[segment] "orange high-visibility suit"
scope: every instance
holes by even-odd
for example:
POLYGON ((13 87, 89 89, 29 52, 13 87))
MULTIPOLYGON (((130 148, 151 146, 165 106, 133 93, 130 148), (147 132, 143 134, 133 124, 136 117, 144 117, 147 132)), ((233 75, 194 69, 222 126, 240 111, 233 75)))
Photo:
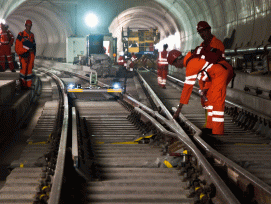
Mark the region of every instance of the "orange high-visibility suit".
POLYGON ((136 59, 137 61, 137 56, 136 55, 132 53, 132 56, 131 59, 133 63, 136 59))
POLYGON ((118 59, 118 65, 124 66, 125 61, 123 56, 120 56, 118 59))
MULTIPOLYGON (((223 43, 218 39, 214 36, 210 39, 212 40, 208 42, 203 41, 200 46, 203 47, 208 47, 215 48, 221 51, 222 53, 222 57, 225 58, 225 48, 223 43)), ((209 89, 211 85, 210 82, 205 82, 203 89, 207 90, 209 89)), ((208 108, 208 101, 202 101, 202 106, 206 108, 207 110, 208 108)))
POLYGON ((212 117, 207 117, 207 128, 212 129, 212 134, 224 134, 224 112, 226 92, 227 83, 231 80, 228 69, 231 67, 227 62, 223 62, 224 67, 220 64, 213 64, 205 60, 205 56, 200 55, 188 61, 186 56, 185 60, 187 61, 186 76, 185 81, 180 100, 180 103, 184 104, 188 104, 189 100, 192 90, 197 78, 198 78, 199 82, 200 88, 204 87, 204 82, 210 82, 211 86, 209 87, 208 94, 208 105, 212 107, 212 117))
POLYGON ((10 31, 8 30, 2 30, 1 28, 0 33, 0 65, 2 68, 4 72, 5 68, 5 57, 7 57, 8 64, 11 71, 15 70, 14 69, 14 66, 11 51, 11 46, 13 45, 14 41, 14 37, 10 31))
MULTIPOLYGON (((221 103, 222 102, 216 101, 219 99, 216 99, 214 94, 215 90, 214 89, 216 85, 217 84, 211 84, 208 91, 206 95, 207 99, 209 98, 208 109, 207 107, 208 112, 207 119, 206 128, 213 129, 215 124, 215 126, 219 126, 217 125, 223 126, 223 131, 224 129, 224 115, 222 118, 216 110, 220 109, 214 106, 214 104, 221 103), (223 125, 222 123, 223 121, 223 125)), ((226 84, 226 85, 225 89, 227 88, 227 86, 232 79, 234 75, 232 66, 226 61, 224 60, 220 61, 219 61, 217 65, 219 65, 223 67, 227 73, 226 84)), ((224 114, 225 98, 226 94, 226 90, 225 90, 225 94, 223 90, 222 100, 224 101, 222 107, 221 105, 221 109, 223 112, 223 116, 224 114)), ((216 134, 220 134, 222 133, 218 133, 216 134)), ((210 82, 213 83, 213 81, 210 82)), ((212 133, 215 134, 217 133, 212 133)))
POLYGON ((19 56, 19 60, 21 65, 20 74, 20 78, 22 83, 22 87, 27 88, 31 87, 32 81, 32 70, 34 65, 34 61, 36 52, 36 45, 34 37, 34 35, 32 32, 29 34, 25 31, 23 31, 18 34, 15 44, 15 50, 16 52, 19 56))
POLYGON ((158 85, 164 88, 165 88, 167 79, 168 69, 168 63, 167 59, 168 53, 166 50, 161 51, 163 52, 159 52, 159 55, 157 61, 157 75, 158 85))
POLYGON ((222 51, 222 57, 225 58, 225 48, 223 43, 221 42, 223 41, 221 41, 214 36, 213 37, 210 42, 207 42, 203 41, 200 46, 205 47, 209 46, 213 48, 220 49, 218 50, 222 51))
MULTIPOLYGON (((201 46, 208 48, 207 47, 215 48, 221 51, 222 53, 222 58, 225 58, 225 48, 223 43, 218 39, 214 36, 213 36, 211 40, 212 41, 207 42, 203 41, 201 44, 201 46)), ((202 98, 202 105, 206 110, 207 108, 207 117, 206 128, 212 129, 211 128, 211 124, 213 124, 209 121, 212 121, 212 105, 209 104, 209 100, 205 101, 202 98)), ((228 75, 229 77, 227 81, 227 85, 231 80, 233 76, 233 70, 232 66, 227 66, 228 63, 224 60, 223 60, 218 63, 223 64, 228 67, 227 72, 228 70, 228 75)), ((211 82, 205 82, 203 87, 201 88, 207 90, 206 95, 207 100, 210 96, 212 94, 208 91, 211 86, 211 82)))

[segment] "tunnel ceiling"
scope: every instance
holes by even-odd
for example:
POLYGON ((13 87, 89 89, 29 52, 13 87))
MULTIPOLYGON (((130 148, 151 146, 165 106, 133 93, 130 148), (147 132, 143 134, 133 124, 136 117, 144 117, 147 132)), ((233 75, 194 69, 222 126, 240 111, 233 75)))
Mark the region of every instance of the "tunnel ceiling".
POLYGON ((24 30, 24 22, 27 18, 33 20, 33 26, 32 30, 36 37, 37 44, 40 44, 38 52, 42 55, 53 55, 52 50, 55 45, 58 50, 65 49, 65 42, 67 37, 72 36, 85 36, 91 33, 106 33, 110 32, 115 37, 121 37, 121 28, 141 28, 143 29, 156 28, 160 31, 161 39, 167 38, 172 35, 177 35, 180 41, 178 48, 185 50, 196 45, 201 41, 196 32, 196 25, 199 20, 207 20, 212 27, 212 31, 218 38, 222 39, 226 36, 230 36, 235 27, 255 22, 255 19, 264 18, 270 14, 270 10, 271 0, 205 0, 201 1, 195 0, 135 0, 131 1, 127 0, 76 0, 78 1, 67 0, 0 0, 1 5, 0 10, 0 18, 5 18, 10 27, 10 29, 16 36, 19 31, 24 30), (93 12, 98 16, 99 22, 98 27, 93 29, 86 27, 84 21, 84 17, 89 12, 93 12), (48 45, 52 47, 48 51, 48 45), (188 42, 191 42, 188 47, 188 42))

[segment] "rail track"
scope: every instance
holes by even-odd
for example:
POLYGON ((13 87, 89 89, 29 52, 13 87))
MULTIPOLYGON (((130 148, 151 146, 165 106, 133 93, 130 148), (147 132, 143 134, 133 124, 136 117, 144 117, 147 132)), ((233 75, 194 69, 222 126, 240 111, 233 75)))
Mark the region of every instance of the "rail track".
MULTIPOLYGON (((35 84, 35 89, 30 91, 35 99, 39 96, 39 100, 43 102, 43 109, 39 117, 36 125, 31 134, 26 142, 27 144, 18 159, 12 162, 10 166, 9 165, 10 173, 6 179, 5 185, 0 189, 0 203, 41 203, 48 199, 49 193, 52 186, 51 180, 54 174, 56 160, 54 161, 47 156, 53 152, 57 154, 58 142, 56 142, 59 138, 59 133, 57 130, 62 117, 61 107, 63 99, 59 94, 60 92, 57 85, 53 79, 53 77, 36 70, 35 72, 36 78, 39 78, 38 83, 35 84)), ((20 122, 24 124, 24 121, 20 122)))
MULTIPOLYGON (((257 167, 257 163, 246 163, 241 157, 239 166, 230 160, 233 151, 227 148, 233 144, 248 150, 250 145, 241 145, 238 139, 229 142, 223 138, 214 138, 208 137, 207 141, 202 140, 199 128, 204 122, 203 118, 199 117, 200 108, 184 109, 185 114, 180 116, 182 127, 173 120, 169 109, 174 106, 179 99, 180 94, 175 85, 167 87, 166 91, 173 94, 169 96, 163 95, 163 91, 159 90, 159 99, 143 79, 145 72, 140 73, 143 77, 139 79, 143 84, 144 89, 152 96, 151 104, 156 106, 153 110, 130 96, 126 94, 112 94, 98 88, 85 93, 73 92, 67 98, 65 85, 74 80, 87 87, 88 77, 57 70, 51 71, 41 69, 35 74, 40 76, 43 89, 39 94, 50 98, 45 104, 42 113, 23 153, 20 158, 11 165, 12 170, 0 192, 0 202, 11 203, 63 203, 70 201, 78 203, 210 203, 266 203, 270 202, 269 185, 245 171, 240 166, 245 165, 257 167), (228 188, 234 187, 241 195, 234 194, 228 188), (216 152, 223 148, 225 156, 216 152), (226 179, 226 185, 221 178, 226 179), (162 101, 168 108, 163 107, 162 101), (62 77, 62 82, 57 76, 62 77), (231 183, 227 182, 230 177, 231 183)), ((248 112, 241 111, 232 104, 227 108, 227 112, 236 123, 249 129, 248 120, 240 116, 248 112)), ((255 139, 248 144, 261 148, 268 147, 268 137, 263 138, 255 145, 255 139)), ((259 119, 258 126, 253 127, 259 135, 260 123, 264 119, 259 119)), ((233 129, 230 122, 231 133, 240 133, 240 128, 233 129)), ((148 76, 148 80, 156 83, 156 76, 148 76)), ((193 96, 193 104, 198 102, 197 96, 193 96)), ((99 83, 106 89, 106 84, 99 83)), ((265 153, 270 154, 264 149, 265 153)))
MULTIPOLYGON (((213 169, 194 145, 188 137, 183 138, 178 135, 180 132, 184 133, 181 129, 175 130, 177 133, 170 132, 165 128, 174 129, 175 125, 170 122, 158 113, 154 112, 143 104, 126 95, 123 101, 122 95, 113 97, 103 94, 99 91, 91 90, 84 93, 73 92, 73 106, 78 110, 78 116, 73 116, 73 118, 79 118, 77 122, 73 122, 73 136, 77 135, 73 140, 72 154, 74 159, 74 165, 77 171, 81 175, 88 180, 81 191, 85 191, 86 198, 85 203, 125 203, 129 202, 136 203, 176 203, 180 202, 189 203, 204 200, 207 202, 212 199, 219 203, 239 203, 213 169), (173 177, 169 176, 167 170, 160 171, 162 166, 166 168, 171 167, 170 159, 175 160, 175 167, 182 165, 193 169, 197 174, 194 178, 194 182, 184 176, 177 176, 176 171, 173 177), (178 158, 171 155, 166 156, 168 144, 174 145, 181 145, 188 146, 182 150, 187 153, 178 158), (174 181, 182 185, 173 191, 171 183, 175 185, 174 181), (193 192, 188 191, 183 188, 181 193, 180 188, 183 184, 186 189, 191 188, 193 192), (161 190, 161 183, 165 183, 163 194, 161 190), (160 122, 154 120, 159 117, 160 122), (84 128, 78 131, 77 127, 84 128), (146 144, 151 141, 150 146, 146 144), (193 164, 189 163, 193 159, 193 164), (180 193, 176 195, 176 190, 180 193), (143 110, 136 107, 140 106, 143 110), (161 125, 162 122, 166 128, 161 125), (125 106, 127 110, 124 111, 125 106), (196 187, 197 192, 194 191, 196 187)), ((74 109, 73 114, 77 113, 74 109)))
MULTIPOLYGON (((269 124, 270 118, 254 111, 228 101, 226 102, 225 129, 225 135, 221 136, 203 135, 200 130, 203 126, 205 122, 204 110, 201 107, 199 98, 196 93, 198 93, 197 88, 188 105, 184 108, 180 117, 181 123, 183 128, 192 139, 198 144, 199 148, 203 150, 209 160, 222 176, 238 198, 243 203, 271 203, 270 169, 271 151, 270 145, 271 139, 270 135, 271 131, 269 124)), ((156 84, 156 76, 142 71, 141 75, 143 82, 153 96, 153 101, 160 101, 162 103, 155 102, 169 111, 178 104, 178 97, 176 101, 176 90, 180 90, 178 96, 180 97, 183 82, 175 78, 171 77, 166 90, 160 89, 156 84), (159 93, 157 97, 155 93, 159 93)))

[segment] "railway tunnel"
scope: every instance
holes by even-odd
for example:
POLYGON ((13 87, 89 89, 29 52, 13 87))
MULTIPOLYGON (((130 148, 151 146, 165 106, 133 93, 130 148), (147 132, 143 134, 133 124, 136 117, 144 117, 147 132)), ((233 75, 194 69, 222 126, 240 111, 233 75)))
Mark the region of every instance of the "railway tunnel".
MULTIPOLYGON (((157 48, 161 51, 163 43, 168 43, 170 49, 177 49, 185 53, 199 45, 202 41, 196 30, 196 26, 198 22, 204 20, 210 24, 212 33, 226 45, 226 53, 228 59, 234 67, 238 69, 243 66, 243 72, 246 68, 249 72, 257 67, 257 59, 261 56, 254 53, 261 53, 270 48, 268 40, 270 36, 270 1, 204 1, 200 2, 192 1, 123 1, 119 2, 97 1, 48 1, 2 1, 1 14, 0 18, 5 19, 8 25, 10 30, 16 38, 17 34, 24 29, 24 23, 26 19, 32 19, 33 23, 32 31, 35 35, 37 45, 37 51, 36 58, 43 59, 51 59, 66 62, 68 49, 66 39, 71 36, 84 37, 92 33, 110 33, 112 37, 117 38, 117 46, 116 55, 123 51, 122 40, 122 30, 128 28, 147 29, 154 28, 158 30, 160 35, 160 43, 157 44, 157 48), (85 18, 88 13, 93 13, 97 15, 99 25, 93 28, 86 26, 85 18), (244 65, 244 61, 241 61, 244 57, 254 59, 254 62, 250 60, 244 65)), ((247 75, 238 74, 235 83, 235 88, 239 91, 243 91, 246 86, 252 86, 254 90, 258 87, 265 90, 265 95, 270 88, 268 81, 264 76, 259 79, 254 79, 247 75)), ((169 72, 177 75, 183 72, 170 66, 169 72)), ((253 107, 258 109, 267 103, 255 101, 253 107)), ((241 98, 236 99, 245 103, 246 99, 241 98)), ((230 94, 237 96, 237 94, 229 93, 230 94)))
MULTIPOLYGON (((26 19, 31 19, 33 23, 32 31, 35 35, 37 45, 36 62, 37 67, 43 65, 49 67, 61 66, 68 70, 72 65, 67 63, 67 37, 80 37, 95 33, 109 34, 117 40, 117 54, 123 51, 122 40, 122 30, 129 28, 148 30, 152 28, 159 30, 160 36, 160 43, 156 48, 161 49, 163 43, 168 43, 170 49, 177 49, 185 53, 199 45, 202 41, 196 30, 197 23, 202 20, 206 21, 211 25, 213 34, 224 43, 226 50, 226 58, 236 70, 236 76, 233 87, 228 86, 227 97, 238 104, 252 109, 270 118, 271 114, 270 92, 271 88, 270 79, 270 65, 268 64, 266 73, 261 72, 262 64, 261 56, 270 49, 270 45, 271 27, 270 21, 271 1, 244 0, 240 1, 230 0, 224 1, 206 0, 201 2, 184 0, 159 0, 111 1, 81 0, 75 1, 65 0, 13 0, 7 1, 1 0, 0 18, 5 20, 14 36, 24 29, 24 23, 26 19), (94 13, 98 18, 98 26, 91 28, 86 26, 84 19, 88 13, 94 13), (247 56, 252 56, 254 60, 250 61, 243 60, 247 56)), ((2 83, 1 102, 3 107, 9 102, 7 99, 9 94, 14 92, 19 73, 9 73, 8 69, 5 73, 0 73, 2 83)), ((177 69, 173 66, 169 66, 169 75, 184 80, 185 70, 177 69)), ((269 54, 266 59, 271 59, 269 54)), ((14 53, 14 45, 12 48, 14 53)))

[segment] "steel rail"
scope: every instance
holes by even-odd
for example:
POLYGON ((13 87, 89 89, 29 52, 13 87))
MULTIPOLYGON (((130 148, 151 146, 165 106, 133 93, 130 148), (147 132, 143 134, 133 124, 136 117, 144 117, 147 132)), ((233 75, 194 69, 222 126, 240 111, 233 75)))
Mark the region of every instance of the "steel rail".
MULTIPOLYGON (((239 203, 239 202, 211 166, 201 153, 196 147, 194 143, 193 143, 182 129, 181 127, 177 128, 178 127, 176 121, 171 119, 172 117, 168 110, 164 107, 165 108, 164 112, 170 120, 167 119, 162 116, 156 111, 154 115, 164 122, 172 129, 177 133, 173 133, 168 131, 159 123, 153 118, 139 108, 135 108, 135 110, 145 116, 150 121, 155 124, 158 129, 166 135, 177 138, 183 142, 194 154, 198 161, 198 165, 202 167, 204 175, 210 178, 216 187, 218 191, 219 198, 223 200, 223 202, 235 204, 233 203, 239 203)), ((55 172, 54 180, 51 192, 54 194, 50 194, 49 204, 58 203, 59 201, 60 193, 55 193, 61 190, 62 179, 63 173, 63 167, 61 170, 58 163, 62 163, 64 167, 65 150, 64 155, 59 153, 57 161, 57 166, 55 172)), ((61 139, 62 141, 62 136, 64 133, 67 137, 67 131, 65 134, 62 130, 61 139)), ((59 149, 64 147, 63 143, 61 143, 59 149)), ((141 107, 146 107, 138 102, 137 102, 141 107)), ((68 118, 64 115, 64 121, 68 118)), ((66 124, 63 120, 63 128, 66 124)), ((132 102, 136 102, 135 98, 132 102)), ((149 109, 147 108, 148 111, 153 112, 149 109)), ((128 98, 132 98, 129 95, 128 98)), ((149 86, 145 88, 150 88, 149 86)), ((159 104, 159 100, 158 101, 159 104)))
MULTIPOLYGON (((258 178, 247 171, 226 157, 215 150, 201 138, 201 130, 188 120, 184 115, 180 113, 179 117, 188 127, 194 131, 194 133, 193 137, 198 144, 208 153, 208 155, 213 157, 217 163, 232 169, 233 170, 240 176, 241 174, 242 178, 245 178, 263 191, 268 194, 271 199, 271 187, 258 178)), ((236 177, 231 179, 236 180, 236 177)), ((176 112, 176 107, 175 110, 176 112)))
POLYGON ((137 72, 139 77, 142 82, 144 87, 146 88, 148 92, 155 104, 156 104, 157 108, 160 107, 162 112, 166 115, 167 119, 173 119, 173 116, 171 114, 164 105, 161 101, 156 95, 154 92, 147 83, 144 79, 140 74, 137 70, 137 72))
POLYGON ((216 187, 217 189, 219 199, 222 199, 222 202, 231 204, 236 203, 240 203, 228 188, 224 182, 218 175, 210 164, 198 149, 195 145, 189 138, 188 135, 182 130, 181 132, 180 130, 172 121, 165 118, 156 111, 154 111, 150 109, 143 104, 139 102, 131 97, 126 95, 124 95, 124 99, 126 99, 126 101, 130 101, 130 103, 139 106, 134 109, 146 118, 160 131, 164 134, 178 139, 180 141, 184 143, 190 151, 194 154, 197 159, 198 163, 198 167, 202 167, 204 176, 210 178, 210 179, 205 179, 209 182, 211 180, 216 187), (159 120, 164 122, 172 130, 176 132, 174 133, 169 131, 164 128, 158 121, 154 119, 154 117, 159 119, 159 120), (179 133, 182 132, 182 134, 179 133))
POLYGON ((66 151, 67 138, 68 128, 68 117, 69 119, 68 110, 69 112, 68 105, 68 98, 66 93, 65 92, 65 87, 62 81, 54 74, 48 71, 44 71, 48 74, 52 76, 59 84, 62 91, 63 101, 63 109, 64 107, 63 119, 61 135, 58 153, 57 157, 57 161, 54 174, 52 181, 52 186, 49 197, 48 204, 55 204, 59 203, 61 192, 62 183, 64 170, 66 151))
POLYGON ((77 125, 77 117, 76 108, 74 107, 72 107, 72 158, 74 162, 74 167, 78 167, 78 154, 79 156, 78 149, 78 140, 77 135, 78 137, 77 132, 78 134, 77 125))
MULTIPOLYGON (((240 175, 244 178, 245 178, 263 191, 271 197, 271 187, 244 169, 239 166, 235 163, 226 157, 215 150, 203 140, 200 136, 202 133, 200 129, 198 128, 192 123, 181 113, 180 113, 179 117, 188 127, 194 131, 194 133, 193 137, 200 146, 211 156, 216 159, 217 163, 218 163, 224 166, 225 164, 230 169, 234 171, 239 175, 240 175)), ((244 110, 250 111, 250 112, 254 113, 256 112, 252 110, 241 106, 229 101, 225 102, 229 104, 235 106, 244 110)), ((270 118, 261 114, 260 115, 265 118, 270 118)), ((176 79, 177 82, 180 82, 181 80, 176 79)), ((174 106, 173 110, 176 111, 176 109, 174 106)), ((199 88, 195 87, 193 88, 197 89, 199 88)), ((172 77, 170 77, 174 79, 176 78, 172 77)), ((197 93, 199 92, 193 91, 197 93)), ((160 107, 164 107, 162 106, 160 105, 160 107)), ((151 98, 153 95, 152 93, 151 98)), ((237 179, 232 179, 235 180, 237 179)))
MULTIPOLYGON (((53 70, 62 71, 65 73, 67 73, 82 79, 88 81, 90 80, 90 78, 86 76, 83 76, 73 72, 68 71, 61 69, 52 68, 53 70)), ((109 85, 102 82, 98 81, 98 85, 102 87, 109 87, 109 85)))

